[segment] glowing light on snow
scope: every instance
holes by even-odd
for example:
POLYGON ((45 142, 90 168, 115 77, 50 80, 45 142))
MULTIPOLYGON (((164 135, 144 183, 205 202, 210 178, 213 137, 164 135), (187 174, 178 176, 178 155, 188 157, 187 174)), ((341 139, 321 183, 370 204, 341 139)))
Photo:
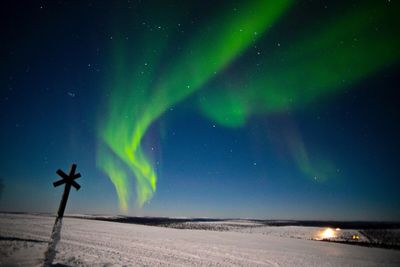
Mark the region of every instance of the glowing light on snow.
POLYGON ((328 239, 335 238, 337 236, 335 230, 334 230, 330 228, 326 228, 325 230, 321 232, 319 237, 322 239, 328 239))

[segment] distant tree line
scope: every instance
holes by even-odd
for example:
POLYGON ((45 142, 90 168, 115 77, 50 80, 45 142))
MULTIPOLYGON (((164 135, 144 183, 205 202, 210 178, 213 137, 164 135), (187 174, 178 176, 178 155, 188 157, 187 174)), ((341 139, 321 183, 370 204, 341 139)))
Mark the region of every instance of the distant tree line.
POLYGON ((366 229, 361 231, 362 234, 367 237, 372 244, 387 246, 392 247, 400 248, 400 231, 396 229, 397 230, 389 229, 366 229))

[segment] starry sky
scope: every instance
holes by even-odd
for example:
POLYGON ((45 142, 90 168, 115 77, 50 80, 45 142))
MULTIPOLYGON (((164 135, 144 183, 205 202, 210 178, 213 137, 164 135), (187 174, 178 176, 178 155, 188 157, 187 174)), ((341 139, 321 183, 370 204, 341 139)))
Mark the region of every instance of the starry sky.
POLYGON ((393 1, 271 1, 137 1, 3 1, 0 7, 2 31, 1 51, 0 132, 0 211, 56 212, 62 192, 62 187, 53 188, 57 169, 67 170, 74 161, 83 177, 76 181, 83 187, 78 191, 71 191, 66 213, 147 215, 153 216, 229 217, 277 219, 364 220, 400 221, 399 136, 400 106, 398 101, 400 49, 398 4, 393 1))

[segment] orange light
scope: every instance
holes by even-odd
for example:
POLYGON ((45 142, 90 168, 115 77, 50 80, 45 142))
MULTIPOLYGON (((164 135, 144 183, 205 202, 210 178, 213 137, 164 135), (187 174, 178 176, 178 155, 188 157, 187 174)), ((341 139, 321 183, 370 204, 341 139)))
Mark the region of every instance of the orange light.
POLYGON ((323 239, 328 239, 336 237, 336 233, 333 229, 329 228, 326 228, 325 230, 320 233, 320 238, 323 239))

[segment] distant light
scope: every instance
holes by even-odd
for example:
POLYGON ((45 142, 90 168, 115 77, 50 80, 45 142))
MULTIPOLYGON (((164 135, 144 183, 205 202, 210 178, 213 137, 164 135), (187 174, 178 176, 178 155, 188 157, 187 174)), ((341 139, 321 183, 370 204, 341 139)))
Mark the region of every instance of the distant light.
POLYGON ((339 228, 334 229, 337 231, 338 231, 342 230, 339 228))
POLYGON ((333 229, 329 228, 326 228, 325 230, 320 233, 320 238, 323 239, 328 239, 336 237, 336 233, 333 229))

